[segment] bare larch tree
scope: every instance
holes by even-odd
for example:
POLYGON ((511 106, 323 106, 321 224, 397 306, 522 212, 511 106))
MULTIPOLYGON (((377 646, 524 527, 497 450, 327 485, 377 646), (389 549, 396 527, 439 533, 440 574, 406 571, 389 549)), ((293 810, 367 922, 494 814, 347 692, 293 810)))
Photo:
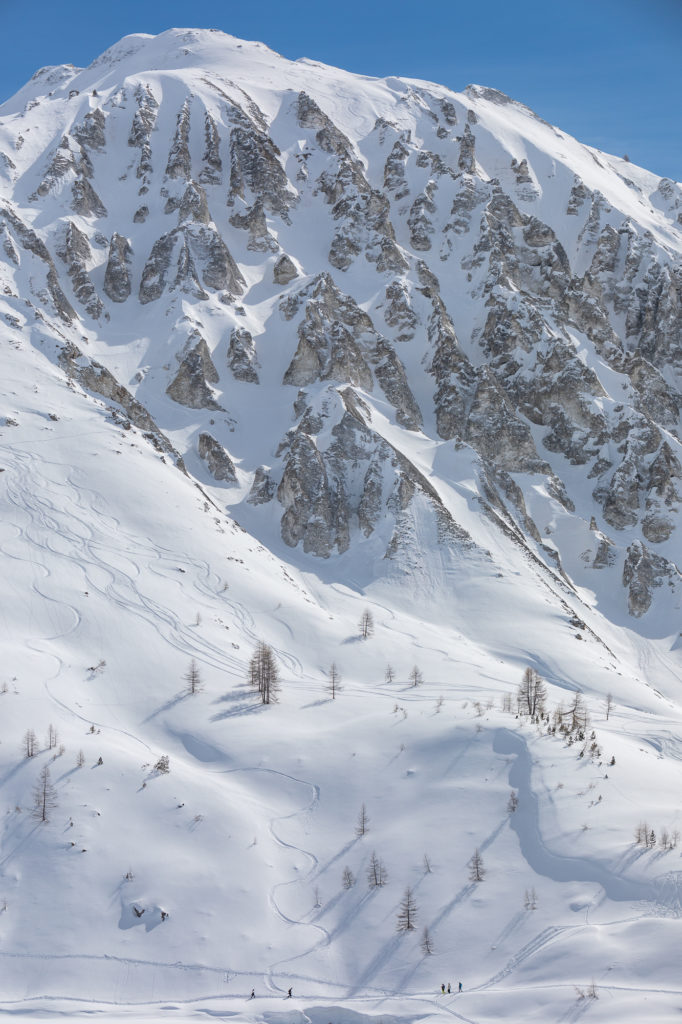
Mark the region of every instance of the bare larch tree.
POLYGON ((341 688, 341 679, 340 674, 335 663, 332 663, 328 672, 328 681, 327 688, 331 695, 332 699, 335 699, 337 693, 341 688))
POLYGON ((369 830, 369 822, 370 820, 366 810, 366 805, 363 803, 360 810, 357 821, 355 831, 356 836, 361 837, 365 835, 369 830))
POLYGON ((195 694, 203 688, 203 684, 200 671, 195 660, 193 658, 184 677, 186 685, 186 692, 189 694, 195 694))
POLYGON ((412 669, 409 675, 409 679, 411 683, 415 687, 419 685, 423 682, 423 676, 419 668, 415 665, 412 669))
POLYGON ((362 614, 359 625, 361 638, 365 640, 372 636, 374 631, 374 623, 373 616, 370 610, 365 609, 362 614))
POLYGON ((530 716, 532 718, 544 713, 546 701, 546 686, 540 675, 531 667, 525 669, 517 694, 518 714, 530 716))
POLYGON ((369 888, 382 887, 388 882, 388 874, 384 863, 373 850, 370 860, 367 873, 369 888))
POLYGON ((251 685, 258 690, 263 704, 275 703, 278 699, 279 687, 279 676, 272 648, 263 641, 259 641, 249 664, 249 676, 251 685))
POLYGON ((33 816, 43 822, 48 822, 49 812, 57 806, 57 794, 55 788, 52 784, 50 778, 49 767, 45 764, 40 772, 38 780, 34 788, 34 799, 33 816))
POLYGON ((481 882, 485 876, 485 871, 483 863, 483 859, 478 848, 477 847, 469 862, 469 866, 470 870, 469 875, 470 880, 474 882, 481 882))
POLYGON ((397 930, 402 932, 414 930, 417 914, 417 905, 411 887, 408 886, 405 891, 400 906, 397 917, 397 930))

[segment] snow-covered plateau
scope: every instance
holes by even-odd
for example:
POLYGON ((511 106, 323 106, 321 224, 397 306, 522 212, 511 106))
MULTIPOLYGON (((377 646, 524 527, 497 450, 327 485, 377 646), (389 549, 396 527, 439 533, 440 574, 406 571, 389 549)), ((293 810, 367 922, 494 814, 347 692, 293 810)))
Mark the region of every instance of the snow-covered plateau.
POLYGON ((682 484, 682 185, 585 146, 494 89, 470 85, 462 94, 416 80, 363 78, 211 31, 178 30, 125 37, 87 68, 46 67, 0 108, 0 1014, 29 1020, 196 1021, 211 1017, 255 1024, 377 1024, 679 1021, 682 896, 681 492, 682 484))

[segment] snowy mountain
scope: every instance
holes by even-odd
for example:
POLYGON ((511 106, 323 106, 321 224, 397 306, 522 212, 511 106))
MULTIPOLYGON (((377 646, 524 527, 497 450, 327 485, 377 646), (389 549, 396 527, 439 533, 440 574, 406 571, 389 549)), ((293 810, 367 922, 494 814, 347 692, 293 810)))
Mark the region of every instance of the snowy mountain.
POLYGON ((428 82, 366 79, 212 31, 179 30, 124 38, 87 68, 45 67, 0 112, 0 307, 4 390, 0 418, 1 654, 0 1009, 32 1013, 105 1011, 129 1019, 213 1015, 278 1024, 454 1017, 470 1021, 640 1018, 672 1021, 680 996, 674 950, 681 893, 679 784, 682 731, 679 648, 682 361, 682 186, 584 146, 501 93, 475 85, 458 94, 428 82), (265 704, 250 684, 257 645, 266 645, 280 680, 279 701, 265 704))

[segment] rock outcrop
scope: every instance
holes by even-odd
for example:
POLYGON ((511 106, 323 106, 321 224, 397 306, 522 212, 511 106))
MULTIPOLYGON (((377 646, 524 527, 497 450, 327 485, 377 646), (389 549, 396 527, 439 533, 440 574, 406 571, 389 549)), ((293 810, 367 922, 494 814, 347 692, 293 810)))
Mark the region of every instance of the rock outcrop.
POLYGON ((211 355, 205 340, 195 332, 189 340, 196 342, 182 359, 179 370, 173 380, 166 389, 166 393, 176 402, 193 409, 204 409, 221 410, 222 408, 215 399, 210 384, 216 384, 219 380, 219 374, 212 360, 211 355))
POLYGON ((216 481, 230 484, 236 482, 237 478, 235 467, 228 453, 212 435, 204 432, 199 435, 198 444, 198 455, 206 464, 209 472, 216 481))
POLYGON ((59 253, 67 266, 67 271, 70 278, 75 298, 82 306, 87 314, 96 320, 100 317, 103 311, 103 306, 89 274, 89 266, 92 262, 92 251, 87 237, 73 222, 69 222, 67 228, 63 247, 59 253))
POLYGON ((228 364, 235 378, 241 381, 258 384, 259 378, 257 370, 258 362, 256 350, 252 335, 245 328, 234 328, 231 333, 228 354, 228 364))
POLYGON ((114 233, 111 239, 104 281, 104 292, 113 302, 120 303, 125 302, 131 293, 130 260, 132 252, 128 239, 114 233))

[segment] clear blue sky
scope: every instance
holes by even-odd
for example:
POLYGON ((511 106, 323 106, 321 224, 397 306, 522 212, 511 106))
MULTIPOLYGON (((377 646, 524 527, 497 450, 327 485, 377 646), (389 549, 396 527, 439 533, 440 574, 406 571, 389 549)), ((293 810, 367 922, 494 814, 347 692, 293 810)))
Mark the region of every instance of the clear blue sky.
POLYGON ((472 82, 495 87, 532 107, 538 114, 589 144, 629 158, 659 174, 682 181, 682 0, 411 0, 342 0, 338 3, 307 0, 121 0, 61 3, 51 0, 0 0, 4 42, 0 71, 0 101, 10 97, 41 65, 66 63, 86 65, 121 36, 134 32, 157 33, 172 27, 214 27, 246 39, 259 39, 290 59, 304 56, 372 76, 398 75, 430 79, 459 91, 472 82))

